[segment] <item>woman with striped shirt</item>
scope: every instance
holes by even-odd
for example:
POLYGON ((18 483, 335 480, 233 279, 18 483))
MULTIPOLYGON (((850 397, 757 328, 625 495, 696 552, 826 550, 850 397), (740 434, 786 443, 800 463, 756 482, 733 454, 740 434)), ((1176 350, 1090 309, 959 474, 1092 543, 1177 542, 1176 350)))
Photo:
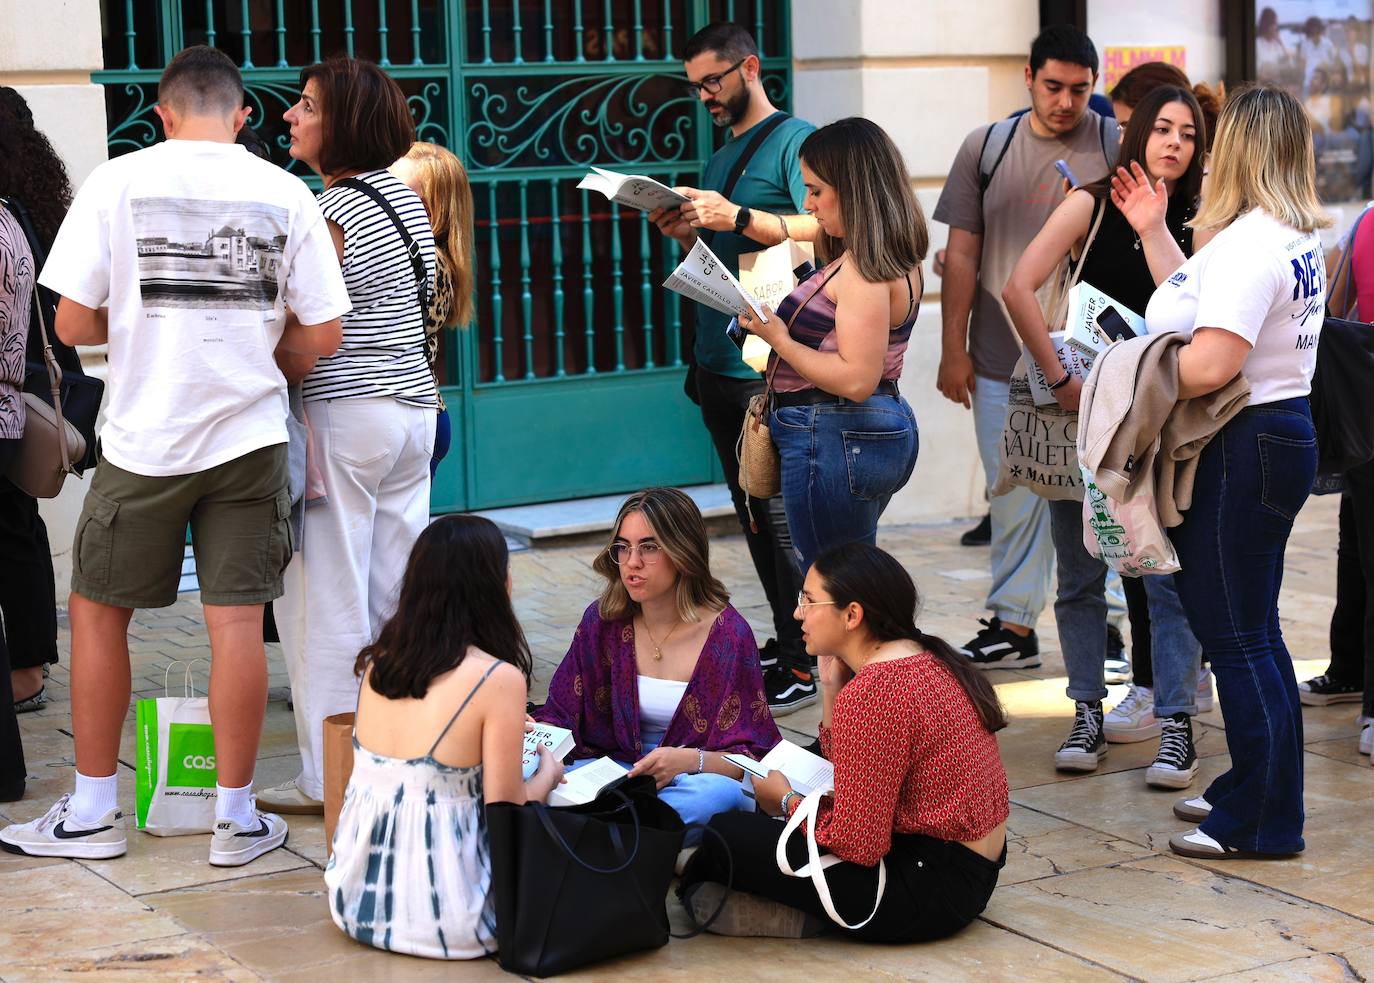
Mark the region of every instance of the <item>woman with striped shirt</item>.
POLYGON ((260 793, 262 807, 293 814, 322 813, 322 721, 328 715, 354 710, 359 689, 352 663, 386 618, 412 546, 428 519, 430 484, 429 462, 435 440, 436 388, 425 354, 424 308, 435 272, 434 240, 422 201, 386 168, 409 149, 415 137, 413 120, 398 85, 371 63, 340 56, 301 72, 302 99, 284 115, 290 125, 291 153, 323 178, 325 190, 319 201, 336 246, 353 308, 343 321, 343 341, 335 355, 312 361, 282 362, 289 381, 300 381, 328 500, 306 510, 303 541, 286 574, 286 593, 275 610, 291 681, 302 766, 302 775, 260 793))

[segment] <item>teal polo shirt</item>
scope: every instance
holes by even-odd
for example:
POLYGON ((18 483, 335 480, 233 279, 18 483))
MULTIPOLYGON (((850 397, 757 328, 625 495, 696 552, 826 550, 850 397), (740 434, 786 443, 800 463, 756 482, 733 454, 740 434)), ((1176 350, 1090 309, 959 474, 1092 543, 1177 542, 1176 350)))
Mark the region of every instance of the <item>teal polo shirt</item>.
MULTIPOLYGON (((729 198, 734 203, 772 214, 802 214, 805 195, 798 154, 801 144, 815 128, 811 123, 794 117, 782 122, 767 138, 750 160, 729 198)), ((742 361, 739 351, 724 333, 731 317, 697 303, 695 353, 698 365, 717 374, 739 378, 757 378, 758 374, 742 361)), ((710 158, 703 172, 701 188, 722 192, 729 174, 756 130, 766 123, 766 119, 749 130, 732 138, 710 158)), ((740 255, 766 248, 757 242, 729 231, 717 231, 707 244, 734 275, 738 276, 740 255)))

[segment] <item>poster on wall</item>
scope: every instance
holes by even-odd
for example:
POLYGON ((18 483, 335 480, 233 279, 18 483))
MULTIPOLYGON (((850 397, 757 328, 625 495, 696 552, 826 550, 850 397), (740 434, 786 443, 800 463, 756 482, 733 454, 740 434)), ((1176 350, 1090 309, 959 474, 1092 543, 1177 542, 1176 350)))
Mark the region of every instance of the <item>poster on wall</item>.
POLYGON ((1152 62, 1164 62, 1174 65, 1186 73, 1186 47, 1182 45, 1154 46, 1108 46, 1103 49, 1103 92, 1110 93, 1123 76, 1137 65, 1152 62))
POLYGON ((1281 0, 1258 4, 1255 59, 1257 80, 1281 85, 1302 101, 1312 122, 1317 163, 1317 188, 1324 202, 1346 202, 1371 198, 1371 177, 1374 173, 1374 133, 1371 129, 1371 91, 1370 50, 1374 0, 1281 0))

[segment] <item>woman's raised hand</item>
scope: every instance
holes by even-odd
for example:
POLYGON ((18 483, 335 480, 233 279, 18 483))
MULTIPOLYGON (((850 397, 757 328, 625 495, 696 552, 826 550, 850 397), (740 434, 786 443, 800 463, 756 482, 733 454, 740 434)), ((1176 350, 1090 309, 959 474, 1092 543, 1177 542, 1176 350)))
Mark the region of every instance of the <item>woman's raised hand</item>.
POLYGON ((1118 167, 1111 180, 1112 200, 1139 236, 1164 226, 1168 205, 1168 194, 1163 178, 1152 187, 1148 176, 1138 162, 1132 160, 1129 171, 1126 167, 1118 167))

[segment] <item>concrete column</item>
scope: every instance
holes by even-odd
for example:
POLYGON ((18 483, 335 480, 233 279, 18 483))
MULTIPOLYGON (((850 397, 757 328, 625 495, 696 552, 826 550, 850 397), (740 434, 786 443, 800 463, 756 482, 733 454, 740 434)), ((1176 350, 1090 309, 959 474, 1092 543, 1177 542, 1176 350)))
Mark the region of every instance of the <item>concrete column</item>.
MULTIPOLYGON (((918 198, 930 225, 930 256, 945 243, 948 228, 929 220, 960 142, 972 129, 1027 104, 1022 74, 1031 41, 1039 29, 1037 5, 1013 0, 793 0, 794 106, 796 113, 819 126, 850 114, 867 117, 885 128, 904 155, 918 198)), ((940 350, 940 284, 927 258, 923 307, 907 353, 900 387, 915 411, 920 432, 920 456, 911 482, 893 498, 883 523, 905 523, 983 513, 984 477, 975 447, 971 413, 941 397, 935 387, 940 350)))
MULTIPOLYGON (((36 123, 65 162, 74 190, 79 188, 91 171, 106 159, 106 113, 103 87, 91 81, 91 72, 103 69, 100 0, 0 0, 0 84, 14 87, 30 104, 36 123)), ((87 481, 69 477, 59 498, 43 502, 40 510, 49 528, 60 605, 64 607, 71 569, 71 544, 87 481)), ((82 350, 87 372, 104 377, 105 363, 101 351, 82 350)))

